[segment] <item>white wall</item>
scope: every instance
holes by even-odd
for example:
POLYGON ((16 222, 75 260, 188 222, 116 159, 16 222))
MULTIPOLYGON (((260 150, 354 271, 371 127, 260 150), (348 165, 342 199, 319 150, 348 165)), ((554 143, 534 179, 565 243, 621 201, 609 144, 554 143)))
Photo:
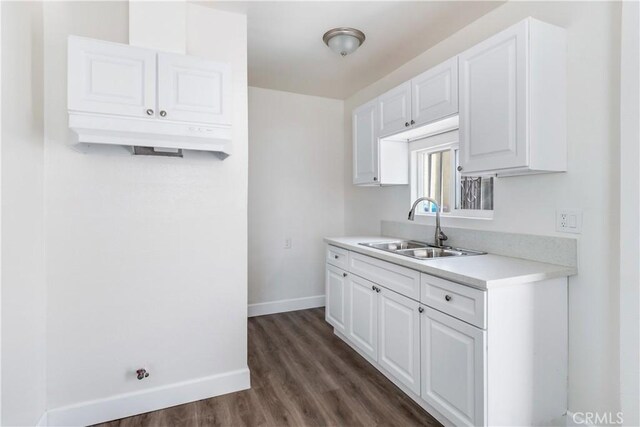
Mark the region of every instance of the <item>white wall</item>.
POLYGON ((128 39, 128 2, 47 2, 44 6, 45 49, 45 104, 46 262, 48 286, 48 406, 52 408, 144 390, 247 368, 247 197, 248 175, 246 17, 191 4, 187 6, 187 53, 232 63, 233 79, 233 155, 222 162, 209 153, 189 154, 183 158, 133 156, 120 147, 105 147, 82 153, 69 146, 72 140, 67 124, 66 97, 66 39, 72 34, 125 43, 128 39), (145 381, 136 380, 134 370, 145 366, 152 374, 145 381))
POLYGON ((620 213, 620 345, 620 364, 621 402, 626 426, 640 426, 640 263, 640 122, 640 3, 628 1, 623 3, 622 10, 621 45, 621 118, 620 213))
POLYGON ((324 295, 324 245, 321 238, 331 235, 342 235, 344 231, 344 180, 343 101, 251 87, 249 93, 249 304, 324 295), (291 249, 284 249, 285 238, 291 238, 291 249))
MULTIPOLYGON (((380 233, 380 220, 405 221, 410 202, 409 186, 378 188, 361 188, 351 185, 351 111, 355 107, 528 16, 567 28, 568 39, 568 173, 498 179, 495 188, 495 212, 493 221, 479 220, 443 219, 443 228, 450 226, 545 235, 562 235, 555 232, 555 210, 562 207, 584 209, 583 232, 578 241, 579 274, 570 279, 569 302, 569 325, 570 331, 569 354, 569 409, 573 411, 617 410, 620 406, 618 366, 618 311, 619 193, 618 175, 619 153, 619 84, 620 3, 550 2, 509 2, 484 16, 403 66, 345 101, 345 146, 347 154, 345 161, 345 218, 347 235, 380 233)), ((431 219, 421 218, 427 224, 431 219)), ((425 239, 429 236, 414 236, 425 239)))
POLYGON ((35 425, 45 412, 45 358, 46 353, 45 322, 46 291, 44 275, 43 158, 42 71, 42 4, 34 2, 2 2, 2 127, 1 164, 2 270, 1 318, 2 356, 2 425, 35 425))

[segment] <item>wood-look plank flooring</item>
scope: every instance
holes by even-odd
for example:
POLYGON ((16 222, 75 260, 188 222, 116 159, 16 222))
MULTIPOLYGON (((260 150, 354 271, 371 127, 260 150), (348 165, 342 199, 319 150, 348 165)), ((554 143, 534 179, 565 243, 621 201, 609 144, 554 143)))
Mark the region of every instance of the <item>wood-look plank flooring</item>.
POLYGON ((441 426, 438 422, 408 397, 352 349, 333 334, 333 329, 324 321, 324 309, 320 308, 251 318, 248 322, 248 353, 251 376, 251 389, 101 424, 99 427, 196 426, 441 426))

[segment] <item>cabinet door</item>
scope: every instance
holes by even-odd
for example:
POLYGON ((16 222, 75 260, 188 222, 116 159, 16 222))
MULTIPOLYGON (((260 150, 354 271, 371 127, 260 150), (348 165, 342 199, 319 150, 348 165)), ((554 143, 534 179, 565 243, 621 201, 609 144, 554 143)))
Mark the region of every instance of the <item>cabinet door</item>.
POLYGON ((158 53, 158 108, 162 119, 179 121, 196 122, 210 124, 231 124, 231 69, 229 64, 212 61, 200 58, 168 53, 158 53))
POLYGON ((348 291, 347 287, 348 281, 348 274, 344 271, 334 266, 326 264, 326 287, 325 292, 326 296, 325 309, 325 317, 327 322, 332 325, 335 329, 343 334, 346 333, 348 301, 348 291))
POLYGON ((486 332, 483 330, 427 307, 423 307, 424 311, 421 318, 422 389, 421 394, 422 398, 448 418, 453 424, 473 426, 486 425, 485 414, 486 389, 485 378, 485 367, 486 355, 485 350, 486 332))
POLYGON ((349 302, 349 316, 347 338, 356 346, 375 361, 377 358, 378 322, 377 299, 376 285, 371 282, 354 275, 349 275, 350 279, 348 284, 349 292, 348 298, 349 302))
POLYGON ((416 394, 420 394, 420 319, 418 310, 419 303, 389 290, 383 288, 379 294, 378 308, 379 322, 378 363, 390 374, 405 385, 416 394))
POLYGON ((370 184, 378 182, 378 144, 377 121, 377 101, 375 100, 361 106, 353 111, 352 117, 353 137, 353 184, 370 184))
POLYGON ((411 95, 412 103, 412 118, 417 126, 429 123, 449 116, 458 113, 458 58, 454 57, 416 77, 411 81, 412 89, 411 95))
POLYGON ((481 172, 499 169, 522 167, 528 165, 528 147, 526 123, 527 117, 527 22, 525 21, 494 36, 466 51, 459 56, 460 75, 460 113, 459 117, 460 153, 460 161, 463 173, 481 172))
POLYGON ((406 129, 411 125, 411 82, 408 81, 380 96, 378 100, 379 128, 379 136, 381 137, 396 133, 406 129))
POLYGON ((155 114, 156 102, 156 53, 151 50, 119 44, 77 37, 69 37, 68 44, 68 109, 73 111, 153 118, 155 114))

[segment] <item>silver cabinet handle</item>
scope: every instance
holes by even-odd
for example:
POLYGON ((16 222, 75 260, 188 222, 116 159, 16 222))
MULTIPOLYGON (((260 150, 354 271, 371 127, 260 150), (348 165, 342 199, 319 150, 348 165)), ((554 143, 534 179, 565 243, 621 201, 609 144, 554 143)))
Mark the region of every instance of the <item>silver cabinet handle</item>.
POLYGON ((405 127, 408 127, 410 125, 409 122, 405 122, 405 127))
POLYGON ((457 169, 458 171, 462 171, 463 169, 463 167, 462 166, 458 166, 457 169))
POLYGON ((343 277, 347 277, 347 273, 343 273, 343 277))
POLYGON ((423 313, 424 312, 424 308, 423 307, 419 307, 418 309, 419 313, 423 313))
POLYGON ((377 181, 377 177, 373 177, 373 181, 377 181))
POLYGON ((376 292, 379 293, 381 292, 381 289, 377 287, 376 288, 376 292))
POLYGON ((166 117, 167 116, 167 112, 165 110, 161 110, 160 112, 160 116, 162 117, 166 117))
POLYGON ((337 259, 340 257, 338 255, 334 255, 334 258, 337 259))
POLYGON ((376 289, 376 287, 372 285, 371 289, 375 291, 376 289))
POLYGON ((147 115, 152 116, 154 114, 154 110, 152 109, 147 109, 146 112, 147 115))
POLYGON ((452 297, 451 296, 447 294, 446 296, 445 294, 445 300, 447 301, 451 301, 452 297))
POLYGON ((412 120, 410 122, 411 125, 415 124, 415 122, 416 121, 412 120))

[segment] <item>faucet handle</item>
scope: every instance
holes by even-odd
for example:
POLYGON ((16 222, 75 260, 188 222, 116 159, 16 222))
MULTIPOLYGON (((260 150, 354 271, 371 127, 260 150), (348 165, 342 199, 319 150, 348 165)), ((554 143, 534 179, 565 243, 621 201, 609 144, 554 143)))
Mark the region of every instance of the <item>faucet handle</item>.
POLYGON ((440 231, 439 236, 439 237, 441 241, 445 241, 448 240, 448 237, 444 232, 440 231))

